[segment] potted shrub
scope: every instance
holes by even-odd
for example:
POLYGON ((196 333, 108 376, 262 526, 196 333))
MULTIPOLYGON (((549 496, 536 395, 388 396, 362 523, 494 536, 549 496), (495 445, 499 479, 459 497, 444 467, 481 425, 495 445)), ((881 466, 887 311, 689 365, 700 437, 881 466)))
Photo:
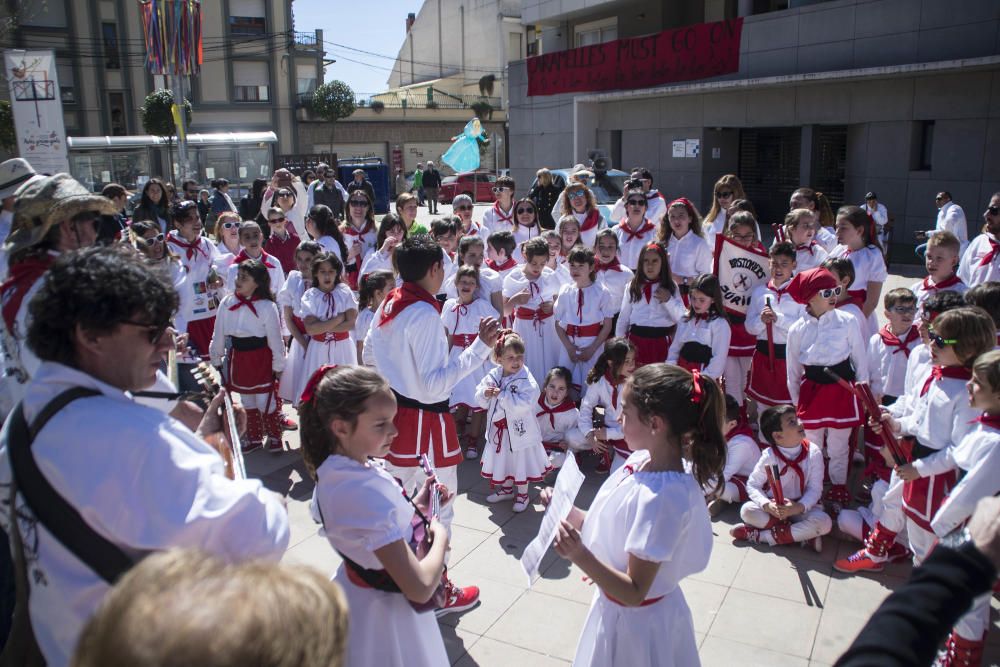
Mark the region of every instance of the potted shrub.
POLYGON ((371 101, 370 106, 371 110, 377 113, 381 113, 385 107, 384 103, 380 100, 375 100, 371 101))

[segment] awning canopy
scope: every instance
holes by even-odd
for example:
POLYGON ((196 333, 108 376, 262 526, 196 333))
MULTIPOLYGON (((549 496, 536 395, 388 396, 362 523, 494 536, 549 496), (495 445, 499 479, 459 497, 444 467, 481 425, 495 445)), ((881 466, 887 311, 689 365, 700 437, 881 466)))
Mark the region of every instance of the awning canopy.
MULTIPOLYGON (((138 148, 164 146, 168 143, 162 137, 150 135, 126 136, 67 137, 67 144, 70 149, 81 150, 138 148)), ((278 139, 275 133, 271 131, 263 132, 230 132, 197 134, 187 134, 187 145, 192 146, 213 146, 242 145, 266 143, 277 143, 278 139)))

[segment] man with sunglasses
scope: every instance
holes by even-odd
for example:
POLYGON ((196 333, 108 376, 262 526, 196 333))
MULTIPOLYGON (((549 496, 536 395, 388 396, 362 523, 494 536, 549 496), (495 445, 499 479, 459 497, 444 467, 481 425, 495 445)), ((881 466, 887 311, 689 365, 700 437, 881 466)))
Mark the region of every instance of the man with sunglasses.
POLYGON ((356 191, 360 190, 364 192, 368 195, 370 201, 375 202, 375 193, 373 184, 367 179, 365 170, 359 168, 352 171, 352 180, 347 187, 348 197, 356 191))
MULTIPOLYGON (((653 181, 652 172, 644 167, 636 167, 631 170, 629 178, 624 185, 627 192, 638 188, 647 201, 647 209, 646 218, 658 226, 662 223, 667 211, 667 203, 662 193, 652 187, 653 181)), ((626 200, 628 195, 626 192, 616 203, 612 211, 612 220, 620 220, 628 214, 626 200)))
POLYGON ((314 205, 318 205, 322 204, 328 206, 333 212, 335 217, 342 218, 344 214, 345 203, 348 198, 349 194, 339 182, 336 178, 336 174, 333 168, 327 168, 324 174, 324 181, 318 185, 313 190, 313 201, 314 205))
POLYGON ((967 250, 961 257, 958 272, 959 277, 967 286, 972 287, 987 282, 1000 280, 1000 191, 992 195, 988 205, 983 214, 983 218, 985 222, 985 230, 970 243, 967 250))
POLYGON ((32 180, 18 192, 14 205, 13 230, 3 248, 10 264, 8 279, 0 287, 3 324, 0 340, 4 368, 0 386, 0 417, 6 416, 15 403, 24 396, 27 381, 36 373, 40 364, 38 357, 26 344, 26 336, 31 320, 28 304, 41 286, 41 277, 57 257, 66 252, 91 246, 97 241, 97 227, 102 215, 115 215, 115 204, 105 197, 92 193, 67 173, 32 180))
POLYGON ((9 504, 0 514, 0 524, 21 544, 29 582, 31 624, 47 664, 68 665, 81 628, 111 587, 106 577, 115 578, 146 554, 175 547, 194 548, 234 561, 255 558, 278 560, 289 542, 288 517, 280 498, 263 487, 260 481, 226 479, 222 458, 202 438, 222 431, 218 396, 194 432, 162 412, 136 403, 135 394, 152 387, 161 361, 174 343, 170 320, 177 305, 176 292, 137 255, 117 246, 66 253, 53 264, 32 304, 28 343, 42 361, 22 404, 25 422, 38 426, 29 450, 13 428, 6 428, 0 442, 0 485, 10 491, 16 482, 16 529, 9 504), (52 401, 70 389, 87 392, 60 406, 52 401), (32 463, 43 472, 49 490, 30 473, 32 463), (62 500, 69 510, 58 515, 48 511, 62 500), (84 533, 80 540, 67 539, 63 528, 84 533))
POLYGON ((926 240, 935 234, 944 231, 950 231, 960 240, 960 254, 964 254, 969 244, 968 233, 968 227, 964 211, 961 206, 953 202, 950 192, 942 191, 935 196, 935 203, 938 208, 935 230, 920 231, 916 232, 916 240, 924 242, 916 248, 916 253, 921 259, 926 251, 926 240))

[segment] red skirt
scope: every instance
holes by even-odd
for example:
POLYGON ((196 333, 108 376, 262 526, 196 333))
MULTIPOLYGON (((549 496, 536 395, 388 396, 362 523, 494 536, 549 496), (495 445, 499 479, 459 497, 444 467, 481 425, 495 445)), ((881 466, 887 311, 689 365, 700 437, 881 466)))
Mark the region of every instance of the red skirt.
POLYGON ((769 357, 756 350, 752 357, 748 385, 746 391, 747 395, 759 403, 768 406, 791 404, 791 398, 788 390, 786 364, 786 359, 776 357, 773 361, 773 371, 769 366, 769 357))
POLYGON ((837 384, 821 384, 805 378, 801 384, 797 415, 806 429, 832 428, 836 429, 853 428, 863 423, 863 412, 859 401, 852 393, 837 384))
POLYGON ((620 456, 624 461, 633 453, 626 441, 622 439, 608 440, 608 443, 613 449, 616 455, 620 456))
POLYGON ((954 470, 947 473, 925 477, 909 482, 904 482, 903 493, 903 513, 926 531, 933 532, 930 523, 933 517, 950 491, 955 486, 957 478, 954 470))
POLYGON ((728 357, 742 357, 744 358, 753 356, 755 349, 757 340, 756 336, 748 333, 744 323, 730 323, 731 335, 730 345, 728 353, 728 357))
POLYGON ((189 335, 189 343, 205 361, 208 359, 208 354, 211 340, 214 333, 215 323, 216 319, 214 315, 210 317, 187 322, 187 332, 189 335))
POLYGON ((394 424, 399 433, 393 441, 386 460, 399 467, 418 467, 421 454, 427 454, 431 465, 436 468, 458 465, 464 458, 458 439, 453 417, 448 413, 440 413, 417 408, 399 405, 394 420, 394 424))
POLYGON ((626 336, 634 345, 636 349, 636 368, 649 364, 665 362, 667 357, 671 340, 669 336, 661 338, 652 338, 640 336, 630 333, 626 336))
POLYGON ((244 351, 230 349, 227 356, 228 370, 227 389, 242 394, 265 394, 274 391, 275 385, 272 367, 272 356, 270 348, 265 345, 260 348, 244 351))

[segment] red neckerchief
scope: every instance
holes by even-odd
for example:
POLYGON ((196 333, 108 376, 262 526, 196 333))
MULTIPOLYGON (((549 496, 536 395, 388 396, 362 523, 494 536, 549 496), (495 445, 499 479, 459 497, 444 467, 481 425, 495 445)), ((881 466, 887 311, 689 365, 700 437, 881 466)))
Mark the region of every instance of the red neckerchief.
POLYGON ((707 313, 693 313, 689 319, 692 319, 696 321, 708 321, 709 319, 710 313, 706 312, 707 313))
POLYGON ((248 299, 239 294, 234 292, 233 296, 235 297, 236 303, 228 308, 231 311, 236 311, 245 305, 255 316, 259 316, 253 303, 259 300, 259 297, 255 295, 248 299))
POLYGON ((982 415, 974 420, 974 423, 980 423, 996 430, 1000 430, 1000 415, 988 415, 984 412, 982 415))
POLYGON ((355 236, 359 237, 371 232, 374 230, 374 225, 371 221, 366 219, 365 225, 359 230, 349 223, 345 224, 343 229, 343 233, 351 236, 355 236))
POLYGON ((930 284, 930 276, 925 277, 922 282, 922 289, 926 292, 941 290, 963 283, 957 274, 952 274, 952 276, 935 284, 930 284))
POLYGON ((580 232, 587 231, 596 228, 600 219, 600 212, 595 208, 588 212, 582 224, 580 224, 580 232))
POLYGON ((619 385, 613 377, 612 378, 610 370, 606 370, 603 377, 607 381, 611 388, 612 393, 611 397, 612 409, 617 411, 619 391, 618 388, 619 385))
POLYGON ((897 349, 893 350, 892 355, 902 352, 907 359, 910 354, 910 344, 920 338, 918 328, 912 324, 903 341, 892 332, 889 324, 886 324, 878 333, 884 344, 889 348, 896 347, 897 349))
POLYGON ((792 470, 796 474, 799 479, 800 485, 800 492, 804 493, 806 486, 806 476, 801 465, 804 460, 808 457, 809 451, 809 443, 806 439, 800 443, 801 447, 800 453, 793 459, 789 459, 781 452, 781 448, 777 446, 772 446, 772 450, 778 460, 785 465, 779 471, 779 478, 783 476, 788 470, 792 470))
POLYGON ((0 287, 0 301, 2 301, 2 316, 8 332, 14 333, 16 317, 24 298, 34 284, 52 264, 55 258, 53 255, 47 253, 40 257, 27 259, 10 267, 8 278, 0 287))
POLYGON ((927 394, 933 382, 943 378, 958 379, 968 381, 972 376, 971 370, 964 367, 946 367, 938 365, 933 365, 929 376, 925 382, 919 394, 921 397, 927 394))
POLYGON ((619 227, 624 235, 624 237, 621 241, 623 244, 637 239, 641 241, 647 232, 655 229, 655 225, 647 219, 643 218, 643 223, 635 230, 632 229, 625 218, 619 223, 619 227))
MULTIPOLYGON (((269 261, 273 257, 262 250, 261 255, 258 259, 269 269, 273 269, 276 267, 269 261)), ((233 264, 238 265, 243 261, 256 258, 251 258, 247 253, 245 248, 233 259, 233 264)))
POLYGON ((979 265, 981 267, 990 264, 1000 251, 1000 243, 991 238, 987 237, 991 250, 981 258, 979 265))
POLYGON ((808 251, 810 255, 814 254, 813 248, 819 244, 815 240, 807 244, 800 244, 795 247, 795 251, 808 251))
POLYGON ((494 203, 493 210, 498 219, 499 222, 513 223, 514 211, 516 204, 512 204, 512 208, 508 214, 505 214, 500 208, 499 200, 494 203))
POLYGON ((616 256, 613 260, 605 264, 599 261, 595 261, 595 271, 605 271, 610 270, 619 272, 623 272, 619 260, 616 256))
POLYGON ((494 260, 488 259, 484 262, 489 268, 500 273, 508 270, 514 268, 517 264, 516 260, 512 257, 509 257, 502 265, 498 265, 494 260))
POLYGON ((735 427, 725 434, 725 440, 728 441, 739 435, 743 435, 748 437, 756 442, 756 438, 748 422, 741 423, 738 423, 735 427))
POLYGON ((376 326, 380 327, 391 321, 408 306, 420 301, 427 303, 433 306, 439 315, 443 305, 432 295, 416 283, 405 282, 400 286, 390 291, 385 300, 379 321, 376 326))
POLYGON ((207 260, 209 256, 201 246, 201 241, 200 237, 195 243, 190 243, 178 235, 172 233, 167 235, 167 242, 185 249, 186 253, 186 259, 190 261, 194 256, 196 252, 202 254, 207 260))
POLYGON ((551 427, 555 430, 555 414, 567 412, 576 407, 574 402, 567 397, 562 403, 554 407, 549 407, 546 401, 544 393, 539 396, 537 403, 541 410, 540 412, 536 413, 536 417, 540 417, 543 415, 548 415, 550 420, 551 427))
POLYGON ((651 280, 641 277, 642 292, 646 299, 647 303, 651 302, 654 286, 659 286, 659 279, 651 280))
POLYGON ((781 297, 788 292, 787 291, 790 281, 786 281, 781 288, 774 286, 773 279, 768 281, 767 288, 774 292, 776 296, 778 304, 780 303, 781 297))

